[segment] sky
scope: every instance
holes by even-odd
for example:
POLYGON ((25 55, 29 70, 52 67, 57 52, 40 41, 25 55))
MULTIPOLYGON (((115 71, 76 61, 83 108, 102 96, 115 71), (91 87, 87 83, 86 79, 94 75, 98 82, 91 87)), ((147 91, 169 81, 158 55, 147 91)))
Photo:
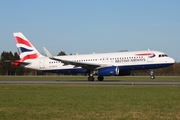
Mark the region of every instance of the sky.
POLYGON ((57 55, 60 51, 64 51, 67 54, 88 54, 93 52, 97 53, 118 52, 116 51, 126 50, 131 51, 148 50, 146 49, 161 51, 172 57, 177 61, 180 61, 180 0, 0 0, 0 52, 7 51, 16 52, 17 50, 12 32, 22 32, 40 53, 44 54, 42 47, 46 47, 53 55, 57 55))

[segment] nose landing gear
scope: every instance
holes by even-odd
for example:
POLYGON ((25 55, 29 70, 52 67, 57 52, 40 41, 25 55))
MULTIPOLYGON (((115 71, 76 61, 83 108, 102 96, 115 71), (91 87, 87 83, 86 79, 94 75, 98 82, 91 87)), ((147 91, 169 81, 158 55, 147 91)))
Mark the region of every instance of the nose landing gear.
POLYGON ((150 69, 150 77, 151 79, 155 79, 155 75, 154 74, 153 69, 150 69))

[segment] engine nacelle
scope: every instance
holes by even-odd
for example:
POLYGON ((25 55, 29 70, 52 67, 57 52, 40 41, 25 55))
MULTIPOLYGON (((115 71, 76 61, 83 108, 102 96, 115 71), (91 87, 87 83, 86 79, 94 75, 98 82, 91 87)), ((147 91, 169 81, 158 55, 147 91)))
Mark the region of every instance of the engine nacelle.
POLYGON ((97 74, 100 76, 112 76, 119 75, 119 68, 115 66, 111 66, 109 67, 100 68, 97 70, 97 74))

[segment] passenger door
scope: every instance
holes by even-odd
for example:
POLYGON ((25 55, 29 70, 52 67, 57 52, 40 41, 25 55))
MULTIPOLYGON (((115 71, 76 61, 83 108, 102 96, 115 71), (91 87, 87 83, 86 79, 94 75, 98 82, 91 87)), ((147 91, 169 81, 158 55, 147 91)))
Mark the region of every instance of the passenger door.
POLYGON ((45 58, 41 58, 39 62, 40 68, 41 69, 45 69, 45 58))

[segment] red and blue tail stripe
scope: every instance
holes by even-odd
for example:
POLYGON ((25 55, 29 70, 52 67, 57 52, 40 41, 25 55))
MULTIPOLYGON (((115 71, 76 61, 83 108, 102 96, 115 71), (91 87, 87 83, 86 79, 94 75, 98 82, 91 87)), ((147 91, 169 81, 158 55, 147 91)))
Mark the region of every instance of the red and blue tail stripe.
POLYGON ((22 58, 21 59, 22 62, 28 59, 34 59, 38 57, 37 53, 33 54, 29 54, 25 56, 22 58))
POLYGON ((23 44, 29 47, 33 47, 32 46, 29 42, 29 41, 24 40, 21 38, 16 36, 15 38, 16 40, 16 44, 23 44))

